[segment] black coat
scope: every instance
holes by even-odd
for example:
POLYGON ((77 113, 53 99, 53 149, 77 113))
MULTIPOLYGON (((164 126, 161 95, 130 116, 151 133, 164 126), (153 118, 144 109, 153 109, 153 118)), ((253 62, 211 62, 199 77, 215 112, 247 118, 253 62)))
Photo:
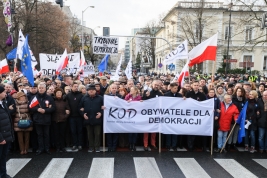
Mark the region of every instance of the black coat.
POLYGON ((248 104, 246 112, 246 120, 250 120, 248 121, 251 122, 251 123, 248 129, 251 130, 257 130, 257 122, 258 118, 257 115, 257 111, 259 111, 259 109, 257 101, 254 98, 253 100, 249 99, 248 102, 248 104))
POLYGON ((207 99, 204 93, 199 92, 195 93, 193 90, 188 92, 187 91, 186 98, 191 98, 198 101, 203 101, 207 99))
POLYGON ((7 108, 8 106, 9 113, 12 115, 16 113, 16 105, 15 100, 11 97, 13 96, 7 95, 5 99, 4 98, 4 103, 5 101, 7 108), (9 105, 10 106, 13 105, 13 109, 9 109, 9 105))
POLYGON ((257 122, 258 127, 267 128, 267 111, 264 111, 264 103, 262 99, 262 98, 258 100, 258 105, 260 114, 258 118, 258 124, 257 122))
MULTIPOLYGON (((35 108, 30 108, 30 110, 33 114, 33 120, 35 124, 40 125, 50 125, 51 123, 52 118, 52 114, 56 109, 55 103, 53 98, 45 93, 43 94, 38 93, 36 96, 37 99, 39 103, 40 104, 34 107, 35 108), (43 114, 39 112, 38 113, 38 108, 41 108, 45 110, 45 113, 43 114), (48 106, 47 108, 45 101, 49 101, 48 106)), ((29 105, 31 102, 30 100, 29 105)))
POLYGON ((83 98, 83 94, 80 92, 76 92, 70 91, 72 92, 68 93, 64 99, 68 101, 70 109, 70 117, 80 117, 79 110, 79 104, 82 98, 83 98))
POLYGON ((152 90, 151 89, 150 94, 147 98, 146 92, 148 91, 146 89, 143 93, 143 95, 142 99, 145 100, 152 98, 154 98, 158 96, 163 96, 163 94, 158 90, 152 90))
POLYGON ((181 94, 177 92, 176 94, 175 92, 175 96, 174 95, 171 91, 169 91, 165 93, 164 96, 171 97, 181 97, 183 96, 181 94))
POLYGON ((3 102, 4 109, 0 104, 0 142, 4 141, 5 140, 7 142, 12 142, 14 139, 14 134, 13 129, 14 131, 12 124, 12 120, 6 104, 7 103, 3 102))
POLYGON ((84 118, 84 115, 86 112, 89 119, 88 120, 84 119, 84 123, 86 125, 102 125, 103 121, 103 111, 101 108, 103 105, 103 97, 99 95, 97 95, 94 97, 90 97, 89 95, 85 95, 80 102, 79 107, 79 112, 80 110, 80 115, 84 118), (101 113, 101 117, 97 119, 96 116, 99 111, 101 113), (80 109, 83 108, 84 108, 84 111, 81 111, 80 109))
POLYGON ((244 99, 241 101, 238 100, 236 96, 233 96, 232 101, 233 104, 236 105, 236 106, 238 109, 240 113, 242 109, 246 102, 246 100, 244 99))

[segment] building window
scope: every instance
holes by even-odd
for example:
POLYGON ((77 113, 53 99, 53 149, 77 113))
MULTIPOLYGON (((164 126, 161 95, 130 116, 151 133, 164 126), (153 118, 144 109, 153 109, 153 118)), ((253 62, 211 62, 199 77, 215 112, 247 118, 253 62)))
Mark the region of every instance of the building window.
POLYGON ((243 62, 252 62, 252 56, 250 55, 244 55, 243 58, 243 62))
POLYGON ((263 66, 263 70, 267 70, 267 56, 264 56, 263 66))
MULTIPOLYGON (((224 35, 225 40, 228 40, 229 30, 229 26, 226 26, 225 29, 225 37, 224 35)), ((230 37, 229 35, 230 39, 232 38, 233 28, 234 27, 230 26, 230 37)))
POLYGON ((251 41, 252 39, 252 33, 253 27, 249 26, 246 26, 245 33, 245 40, 247 41, 251 41))

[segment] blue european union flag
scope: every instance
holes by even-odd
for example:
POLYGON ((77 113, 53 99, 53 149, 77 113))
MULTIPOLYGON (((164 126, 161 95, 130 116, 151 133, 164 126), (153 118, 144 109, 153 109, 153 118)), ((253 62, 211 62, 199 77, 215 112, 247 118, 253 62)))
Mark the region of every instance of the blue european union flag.
POLYGON ((103 72, 107 69, 108 61, 110 55, 109 54, 105 54, 107 55, 102 59, 100 65, 99 63, 98 70, 101 72, 103 72))
POLYGON ((242 141, 242 137, 245 137, 245 128, 246 112, 248 104, 248 102, 246 102, 242 110, 241 111, 237 120, 236 123, 240 125, 239 131, 238 134, 238 143, 241 143, 242 141))
POLYGON ((8 60, 12 60, 18 57, 16 56, 17 52, 17 48, 15 48, 13 49, 6 55, 6 59, 8 60))
POLYGON ((27 78, 29 82, 33 87, 34 84, 34 79, 32 67, 31 62, 31 57, 29 49, 28 40, 28 35, 27 35, 23 46, 23 50, 21 64, 21 70, 24 76, 27 77, 27 78))

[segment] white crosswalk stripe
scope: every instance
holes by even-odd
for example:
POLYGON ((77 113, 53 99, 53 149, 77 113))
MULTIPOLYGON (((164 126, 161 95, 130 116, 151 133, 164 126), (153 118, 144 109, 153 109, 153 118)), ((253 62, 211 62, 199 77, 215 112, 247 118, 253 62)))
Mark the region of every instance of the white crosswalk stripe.
POLYGON ((113 178, 114 176, 114 158, 93 158, 93 160, 89 173, 88 178, 113 178))
POLYGON ((24 166, 28 164, 28 162, 32 159, 28 158, 26 159, 11 159, 8 161, 6 166, 7 170, 7 174, 12 177, 14 177, 24 166))
POLYGON ((39 177, 40 178, 64 178, 73 160, 73 158, 53 158, 49 163, 45 169, 39 177))
POLYGON ((255 178, 258 177, 253 174, 248 170, 236 161, 233 159, 213 159, 221 166, 230 174, 234 177, 251 178, 255 178))
MULTIPOLYGON (((186 178, 194 178, 198 177, 205 178, 213 177, 215 172, 210 172, 204 165, 204 169, 201 165, 201 161, 197 162, 194 158, 173 158, 174 162, 169 159, 168 164, 175 164, 181 171, 179 174, 183 173, 186 178)), ((136 178, 162 178, 166 172, 161 173, 156 161, 154 157, 134 157, 133 159, 128 161, 133 161, 134 166, 130 167, 128 171, 130 170, 136 173, 136 178)), ((40 170, 41 174, 38 178, 62 178, 66 176, 71 177, 73 176, 71 171, 67 174, 71 166, 76 167, 73 163, 73 158, 52 158, 46 167, 40 170)), ((115 165, 116 158, 93 158, 92 163, 90 170, 88 166, 84 167, 85 175, 88 175, 88 178, 113 178, 115 169, 114 165, 115 165), (87 172, 89 169, 89 173, 87 172)), ((249 167, 248 169, 233 159, 217 159, 209 159, 210 164, 214 164, 216 162, 220 167, 221 165, 221 170, 225 171, 234 177, 251 178, 258 177, 254 175, 253 168, 249 167)), ((17 158, 19 159, 10 159, 7 163, 7 174, 12 177, 16 176, 20 171, 23 176, 23 170, 26 165, 30 162, 31 165, 34 164, 34 159, 37 158, 30 159, 32 158, 23 159, 17 158)), ((264 167, 260 169, 267 169, 267 159, 251 159, 256 162, 255 166, 260 165, 264 167)), ((25 168, 29 170, 29 167, 25 168)), ((218 169, 218 173, 221 171, 218 169)), ((27 175, 30 177, 32 175, 27 175)))
POLYGON ((151 157, 145 157, 139 158, 141 157, 136 157, 132 159, 134 159, 134 163, 136 172, 137 178, 145 178, 143 177, 150 178, 162 178, 162 176, 155 160, 155 158, 151 157))
POLYGON ((198 177, 205 178, 210 178, 210 177, 205 171, 198 163, 194 158, 174 158, 175 161, 185 176, 185 177, 190 178, 194 178, 198 177))
POLYGON ((253 160, 262 166, 266 169, 267 169, 267 159, 253 159, 253 160))

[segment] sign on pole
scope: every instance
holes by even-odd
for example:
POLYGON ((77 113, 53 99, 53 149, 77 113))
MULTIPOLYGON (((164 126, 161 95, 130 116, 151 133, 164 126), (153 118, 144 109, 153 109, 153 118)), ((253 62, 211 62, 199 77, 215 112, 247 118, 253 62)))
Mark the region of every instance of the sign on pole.
POLYGON ((83 75, 84 77, 92 74, 95 74, 95 70, 93 65, 92 64, 90 65, 84 65, 83 68, 83 75))
POLYGON ((119 43, 119 38, 110 37, 100 36, 94 36, 93 41, 93 53, 96 54, 114 54, 118 53, 119 43))

